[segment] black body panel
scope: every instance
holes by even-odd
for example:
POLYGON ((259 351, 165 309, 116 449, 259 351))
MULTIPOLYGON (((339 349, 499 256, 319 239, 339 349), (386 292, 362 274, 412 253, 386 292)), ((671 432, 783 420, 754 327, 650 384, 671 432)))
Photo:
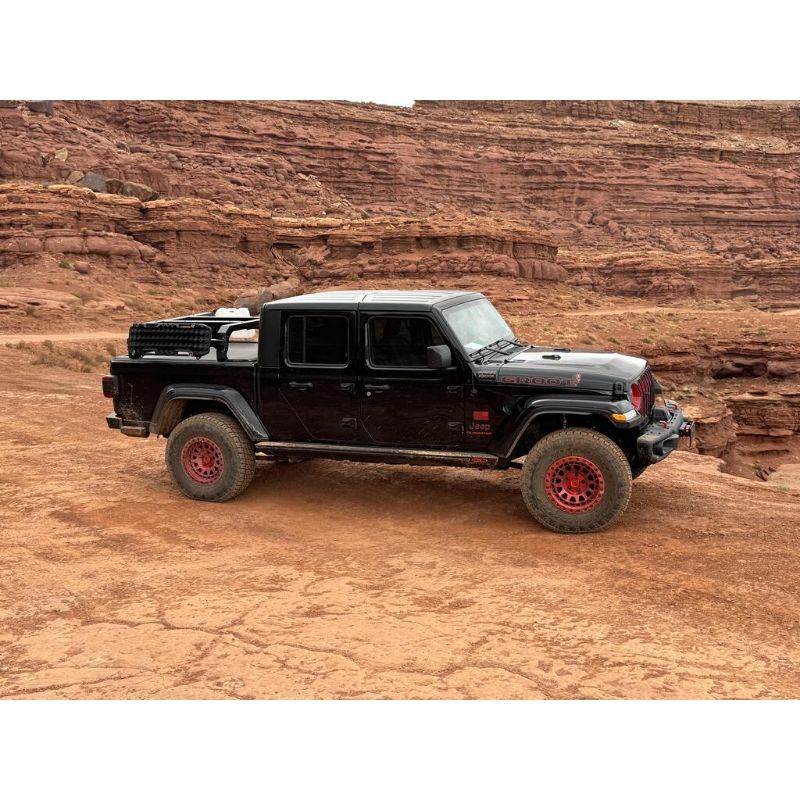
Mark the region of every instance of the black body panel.
POLYGON ((198 388, 211 387, 224 387, 235 390, 251 408, 255 406, 255 386, 256 364, 251 361, 220 361, 182 357, 145 357, 135 360, 123 357, 114 358, 111 363, 111 374, 119 378, 119 393, 114 399, 114 411, 125 419, 148 421, 153 420, 157 404, 165 388, 172 384, 191 385, 198 388))
MULTIPOLYGON (((431 316, 417 313, 373 310, 371 305, 369 310, 360 314, 360 335, 364 344, 361 349, 359 391, 359 443, 366 445, 385 445, 457 448, 463 444, 464 401, 463 396, 465 373, 463 365, 458 363, 444 370, 430 369, 426 366, 395 366, 377 365, 370 359, 371 347, 369 329, 371 321, 423 320, 427 326, 431 316)), ((437 336, 444 340, 440 324, 432 321, 437 336)))
MULTIPOLYGON (((325 317, 345 320, 348 327, 348 362, 345 366, 301 365, 289 363, 287 348, 287 326, 292 318, 313 317, 317 310, 300 309, 282 312, 281 343, 282 365, 265 389, 270 388, 274 411, 277 404, 283 406, 278 413, 281 422, 274 426, 272 438, 299 441, 315 441, 335 443, 346 443, 354 440, 358 432, 358 400, 356 392, 357 358, 357 314, 353 311, 325 311, 325 317)), ((269 419, 269 411, 264 409, 265 418, 269 419)))
POLYGON ((598 352, 565 352, 539 347, 528 347, 512 355, 498 370, 498 383, 511 386, 536 386, 552 390, 562 388, 604 392, 609 390, 611 380, 630 382, 636 379, 645 370, 647 363, 644 359, 612 353, 598 352))

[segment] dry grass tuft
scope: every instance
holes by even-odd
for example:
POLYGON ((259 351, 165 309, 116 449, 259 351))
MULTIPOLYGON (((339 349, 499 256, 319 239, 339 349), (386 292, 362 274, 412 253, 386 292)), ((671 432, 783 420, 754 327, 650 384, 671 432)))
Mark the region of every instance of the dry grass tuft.
POLYGON ((124 344, 118 340, 94 341, 79 343, 56 344, 47 340, 43 342, 20 342, 6 346, 30 354, 32 365, 62 368, 77 372, 88 373, 98 373, 106 370, 110 359, 125 349, 124 344))

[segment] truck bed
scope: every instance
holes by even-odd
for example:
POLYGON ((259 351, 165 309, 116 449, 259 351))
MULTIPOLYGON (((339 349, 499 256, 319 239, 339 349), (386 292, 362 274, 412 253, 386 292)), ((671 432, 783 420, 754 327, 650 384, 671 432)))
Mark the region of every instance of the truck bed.
POLYGON ((134 423, 151 421, 159 398, 166 387, 177 384, 228 386, 236 390, 249 404, 255 401, 255 372, 258 355, 259 317, 237 318, 204 313, 195 315, 156 321, 132 327, 128 342, 129 354, 112 359, 111 372, 118 382, 118 393, 115 399, 115 410, 121 417, 134 423), (130 352, 133 340, 141 348, 143 340, 148 344, 137 353, 130 352), (197 337, 196 329, 202 329, 204 335, 197 337), (236 337, 248 337, 249 341, 240 341, 236 337), (160 353, 148 350, 150 345, 160 353), (143 329, 146 334, 144 340, 140 333, 143 329))

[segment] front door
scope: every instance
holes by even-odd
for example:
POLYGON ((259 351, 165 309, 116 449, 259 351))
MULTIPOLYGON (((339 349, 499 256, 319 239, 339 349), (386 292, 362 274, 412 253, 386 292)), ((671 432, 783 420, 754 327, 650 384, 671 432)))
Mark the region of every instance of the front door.
POLYGON ((460 447, 463 443, 464 388, 462 366, 455 365, 443 370, 430 369, 427 364, 427 347, 447 343, 430 317, 407 314, 376 313, 360 316, 365 343, 360 385, 360 443, 367 445, 402 445, 420 448, 460 447))
POLYGON ((280 395, 291 411, 287 436, 295 441, 352 442, 357 436, 358 399, 356 394, 355 313, 307 312, 286 312, 283 321, 283 357, 278 382, 280 395))

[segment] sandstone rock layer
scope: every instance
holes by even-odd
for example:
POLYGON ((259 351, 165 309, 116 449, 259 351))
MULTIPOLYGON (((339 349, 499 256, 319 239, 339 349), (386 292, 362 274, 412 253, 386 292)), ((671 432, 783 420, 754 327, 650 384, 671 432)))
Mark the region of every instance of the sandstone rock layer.
POLYGON ((796 279, 800 258, 800 103, 480 102, 425 101, 408 108, 332 102, 55 102, 52 116, 33 112, 22 103, 0 108, 0 179, 11 182, 74 183, 99 187, 141 201, 157 195, 170 205, 145 209, 136 241, 157 246, 161 220, 168 220, 163 252, 168 267, 278 263, 295 244, 264 251, 266 233, 237 239, 237 225, 227 226, 232 213, 250 230, 261 215, 304 220, 294 226, 319 233, 315 254, 330 249, 330 263, 315 263, 316 255, 299 254, 303 276, 482 271, 568 281, 597 291, 657 299, 696 296, 745 299, 764 308, 797 307, 796 279), (345 219, 357 227, 354 244, 337 245, 340 240, 345 219), (554 251, 531 245, 559 247, 558 270, 552 266, 554 251))

